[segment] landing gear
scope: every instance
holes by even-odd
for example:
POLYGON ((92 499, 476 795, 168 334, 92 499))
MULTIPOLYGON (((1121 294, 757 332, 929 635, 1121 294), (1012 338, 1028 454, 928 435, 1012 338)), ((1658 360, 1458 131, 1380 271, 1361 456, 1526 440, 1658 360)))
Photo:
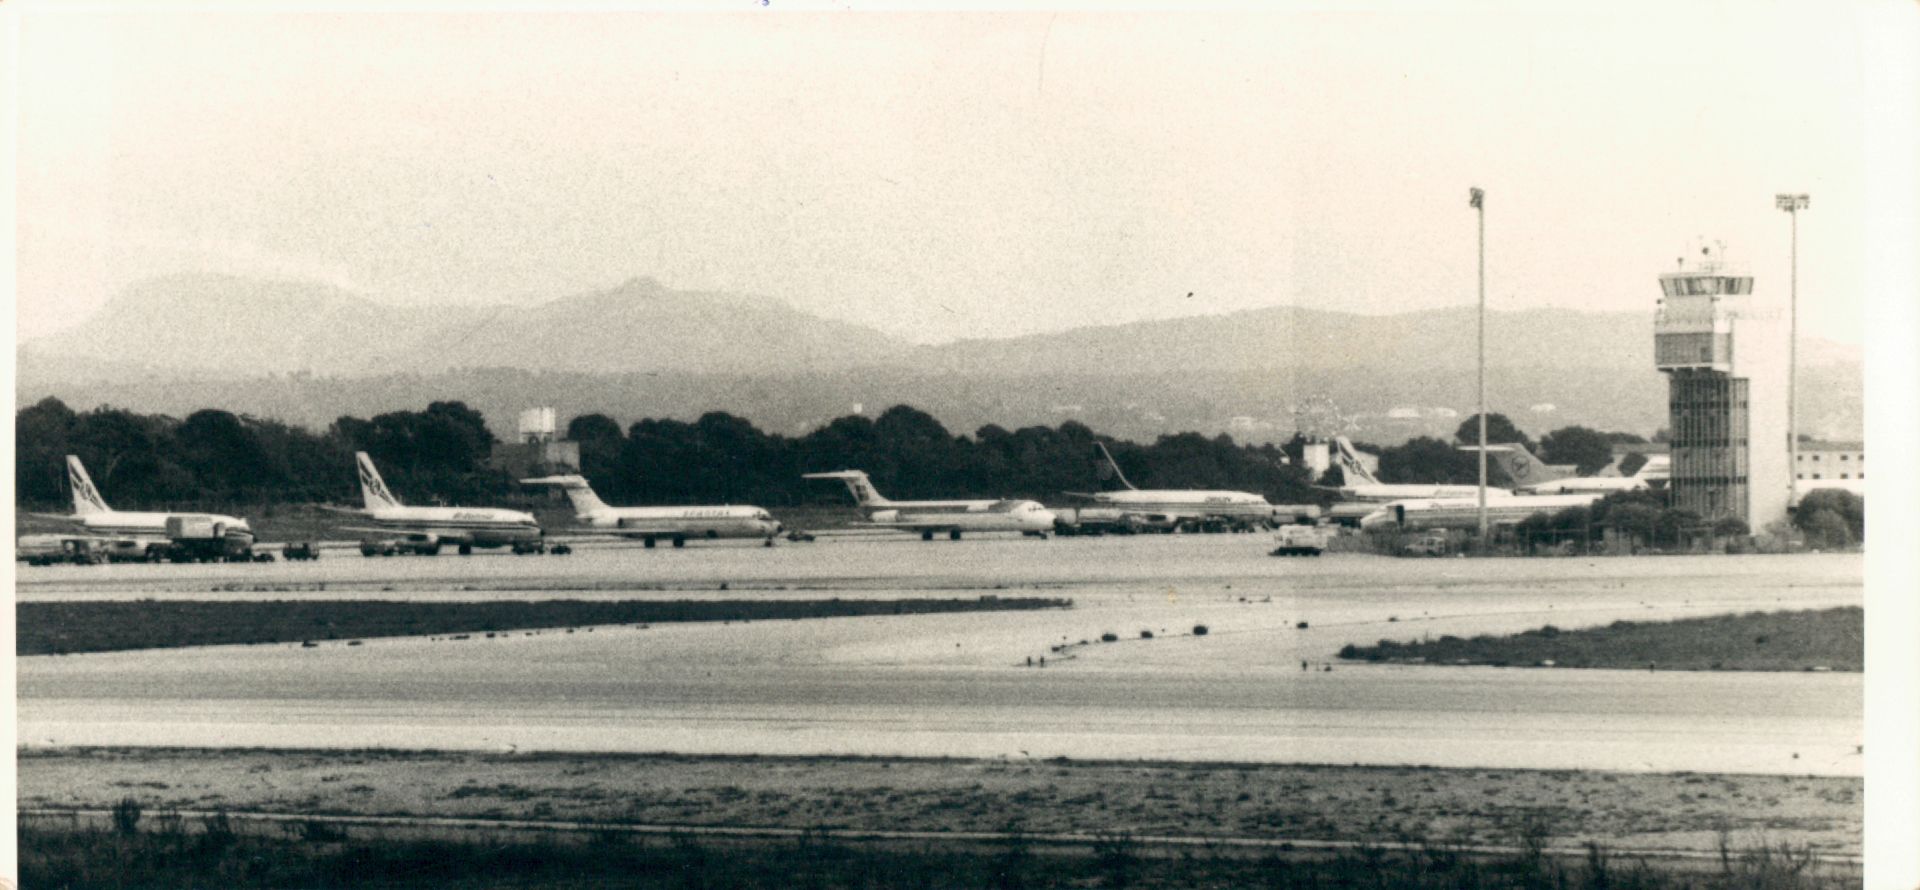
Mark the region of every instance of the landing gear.
POLYGON ((933 532, 929 530, 921 532, 921 539, 924 541, 933 541, 933 532))
POLYGON ((960 529, 954 529, 949 531, 949 540, 958 541, 962 539, 962 533, 960 529))
POLYGON ((673 548, 684 548, 686 541, 686 537, 677 535, 672 540, 673 548))
POLYGON ((656 538, 649 536, 643 539, 643 545, 645 549, 654 549, 656 545, 656 538))
POLYGON ((472 554, 473 548, 471 544, 460 544, 458 547, 458 553, 462 556, 468 556, 472 554))

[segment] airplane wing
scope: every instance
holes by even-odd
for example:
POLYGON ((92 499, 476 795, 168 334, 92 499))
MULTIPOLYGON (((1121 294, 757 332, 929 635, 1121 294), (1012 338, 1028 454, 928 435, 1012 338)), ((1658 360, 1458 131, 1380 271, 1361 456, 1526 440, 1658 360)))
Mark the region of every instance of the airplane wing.
POLYGON ((366 510, 362 508, 356 508, 327 504, 313 504, 312 506, 324 511, 338 513, 357 515, 365 515, 366 510))
POLYGON ((79 517, 73 514, 56 514, 31 512, 24 515, 37 518, 78 524, 81 521, 79 517))
POLYGON ((1062 492, 1062 494, 1068 497, 1090 500, 1098 499, 1099 495, 1093 493, 1079 492, 1062 492))

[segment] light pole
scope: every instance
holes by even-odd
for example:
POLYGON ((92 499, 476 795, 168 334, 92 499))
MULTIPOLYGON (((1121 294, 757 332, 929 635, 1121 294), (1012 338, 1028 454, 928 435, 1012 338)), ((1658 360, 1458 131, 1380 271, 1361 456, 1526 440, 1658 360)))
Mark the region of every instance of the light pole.
POLYGON ((1477 373, 1478 403, 1478 524, 1479 546, 1483 552, 1487 549, 1488 523, 1486 498, 1487 474, 1487 416, 1485 374, 1485 315, 1486 311, 1485 272, 1484 190, 1473 186, 1470 190, 1470 207, 1476 210, 1478 223, 1478 350, 1477 373))
POLYGON ((1797 212, 1809 207, 1809 195, 1801 194, 1776 194, 1776 208, 1789 213, 1791 220, 1789 342, 1787 434, 1788 438, 1788 491, 1790 508, 1797 492, 1797 436, 1796 413, 1797 337, 1797 212))

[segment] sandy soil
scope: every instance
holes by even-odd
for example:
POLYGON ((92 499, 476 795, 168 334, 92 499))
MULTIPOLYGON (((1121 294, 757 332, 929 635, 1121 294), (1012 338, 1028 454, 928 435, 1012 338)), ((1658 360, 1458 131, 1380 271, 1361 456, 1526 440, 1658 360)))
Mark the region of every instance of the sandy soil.
POLYGON ((1614 850, 1715 850, 1723 828, 1737 848, 1791 843, 1829 854, 1860 854, 1863 782, 1856 778, 1313 766, 623 755, 533 755, 368 751, 324 752, 63 749, 20 752, 18 763, 21 808, 105 808, 131 796, 148 810, 221 808, 268 813, 502 818, 691 825, 972 831, 1086 832, 1361 841, 1421 840, 1494 845, 1517 845, 1530 823, 1542 826, 1552 846, 1598 842, 1614 850))

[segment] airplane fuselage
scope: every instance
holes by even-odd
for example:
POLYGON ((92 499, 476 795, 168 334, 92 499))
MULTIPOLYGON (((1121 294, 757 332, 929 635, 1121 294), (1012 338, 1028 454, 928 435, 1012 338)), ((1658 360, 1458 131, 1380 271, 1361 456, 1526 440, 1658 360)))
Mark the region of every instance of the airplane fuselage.
POLYGON ((727 538, 772 538, 784 527, 765 510, 751 506, 731 507, 696 506, 692 507, 618 507, 577 514, 576 521, 587 528, 637 538, 675 537, 716 539, 727 538))
MULTIPOLYGON (((1374 483, 1343 486, 1338 489, 1341 495, 1351 500, 1380 503, 1403 500, 1418 499, 1477 498, 1479 487, 1475 485, 1414 483, 1374 483)), ((1486 490, 1488 499, 1511 497, 1509 489, 1489 485, 1486 490)))
POLYGON ((1037 502, 1028 500, 957 500, 940 501, 891 502, 862 508, 868 523, 874 525, 927 532, 948 531, 1014 531, 1026 533, 1045 533, 1054 529, 1055 515, 1037 502))
POLYGON ((1647 490, 1650 486, 1645 479, 1636 477, 1570 477, 1517 488, 1517 493, 1525 495, 1555 495, 1585 493, 1611 493, 1625 491, 1647 490))
MULTIPOLYGON (((1477 524, 1480 510, 1477 498, 1406 499, 1387 503, 1360 521, 1363 528, 1397 525, 1408 530, 1443 528, 1474 528, 1477 524)), ((1500 499, 1488 498, 1486 513, 1490 524, 1501 525, 1517 523, 1537 513, 1551 514, 1576 506, 1588 506, 1603 496, 1598 493, 1530 496, 1510 496, 1500 499)))
POLYGON ((493 508, 436 507, 418 507, 400 506, 367 511, 366 518, 373 529, 412 539, 428 539, 443 543, 488 548, 540 541, 542 533, 535 518, 527 512, 493 508))
POLYGON ((1216 490, 1126 490, 1093 494, 1090 499, 1097 505, 1118 510, 1125 517, 1139 521, 1160 524, 1212 519, 1265 522, 1273 519, 1274 507, 1262 496, 1244 492, 1216 490))
POLYGON ((254 543, 254 536, 246 519, 218 514, 118 511, 110 511, 71 517, 74 521, 91 536, 119 539, 132 539, 156 544, 169 543, 173 540, 168 530, 169 519, 180 518, 211 526, 224 541, 227 553, 247 550, 254 543))

